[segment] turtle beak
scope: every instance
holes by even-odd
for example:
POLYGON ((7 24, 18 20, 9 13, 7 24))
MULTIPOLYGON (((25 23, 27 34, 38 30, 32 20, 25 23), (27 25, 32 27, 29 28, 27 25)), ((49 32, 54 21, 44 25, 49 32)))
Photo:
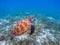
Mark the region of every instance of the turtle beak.
POLYGON ((35 29, 35 25, 33 24, 31 24, 31 30, 30 35, 32 35, 34 33, 35 29))

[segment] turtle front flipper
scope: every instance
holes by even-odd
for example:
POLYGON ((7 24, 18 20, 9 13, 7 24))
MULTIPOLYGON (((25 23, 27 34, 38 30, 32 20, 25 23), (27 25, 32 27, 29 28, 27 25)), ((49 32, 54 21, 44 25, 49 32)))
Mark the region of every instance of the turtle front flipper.
POLYGON ((32 35, 34 33, 35 29, 35 25, 33 24, 31 24, 31 30, 30 35, 32 35))

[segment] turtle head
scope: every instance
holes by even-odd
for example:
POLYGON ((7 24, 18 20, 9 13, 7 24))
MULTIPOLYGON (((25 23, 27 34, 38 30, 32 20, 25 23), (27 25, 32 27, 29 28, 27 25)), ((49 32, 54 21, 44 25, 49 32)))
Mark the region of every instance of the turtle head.
POLYGON ((30 16, 30 18, 27 18, 31 21, 34 17, 35 16, 30 16))

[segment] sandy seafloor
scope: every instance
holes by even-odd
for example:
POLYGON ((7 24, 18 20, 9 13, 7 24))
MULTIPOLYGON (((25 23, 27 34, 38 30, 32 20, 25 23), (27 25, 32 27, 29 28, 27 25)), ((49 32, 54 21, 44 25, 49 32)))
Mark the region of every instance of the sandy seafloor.
POLYGON ((0 45, 60 45, 60 19, 58 19, 58 20, 52 17, 49 17, 45 16, 47 17, 43 16, 39 16, 43 14, 31 14, 28 12, 27 12, 24 14, 20 13, 18 16, 18 14, 14 16, 10 16, 12 15, 8 14, 9 15, 0 19, 0 36, 3 35, 7 38, 6 39, 2 41, 0 41, 0 45), (12 27, 19 21, 27 18, 32 15, 36 17, 31 21, 35 24, 35 31, 33 35, 31 36, 30 37, 28 32, 28 34, 25 34, 21 36, 16 36, 13 40, 9 40, 9 36, 8 36, 11 31, 12 27))

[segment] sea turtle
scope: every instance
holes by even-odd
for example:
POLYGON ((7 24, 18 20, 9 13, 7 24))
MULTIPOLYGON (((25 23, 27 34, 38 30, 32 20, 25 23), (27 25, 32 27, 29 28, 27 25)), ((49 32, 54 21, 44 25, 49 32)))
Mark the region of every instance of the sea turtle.
POLYGON ((35 25, 30 21, 34 18, 34 16, 30 16, 30 18, 23 20, 19 21, 13 28, 10 34, 9 33, 10 39, 11 40, 16 36, 20 36, 29 31, 30 30, 31 30, 30 35, 32 35, 35 29, 35 25))
POLYGON ((32 35, 35 29, 35 25, 30 21, 34 18, 34 16, 30 16, 30 18, 19 21, 16 25, 17 26, 14 26, 12 31, 11 32, 11 38, 12 40, 14 36, 21 36, 22 35, 30 30, 30 32, 31 30, 30 35, 32 35))

